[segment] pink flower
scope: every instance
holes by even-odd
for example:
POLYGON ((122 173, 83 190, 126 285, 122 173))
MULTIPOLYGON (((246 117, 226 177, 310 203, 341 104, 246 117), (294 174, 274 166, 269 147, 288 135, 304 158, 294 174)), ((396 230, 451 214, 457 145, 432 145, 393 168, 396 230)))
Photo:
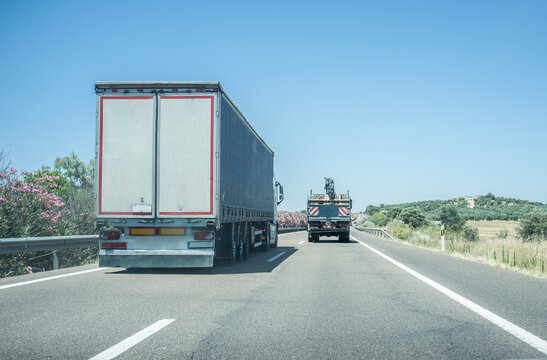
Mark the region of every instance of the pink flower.
POLYGON ((32 268, 31 266, 27 266, 27 270, 29 274, 32 274, 33 273, 32 268))
POLYGON ((5 202, 5 199, 3 197, 0 197, 0 202, 3 202, 1 203, 5 202))

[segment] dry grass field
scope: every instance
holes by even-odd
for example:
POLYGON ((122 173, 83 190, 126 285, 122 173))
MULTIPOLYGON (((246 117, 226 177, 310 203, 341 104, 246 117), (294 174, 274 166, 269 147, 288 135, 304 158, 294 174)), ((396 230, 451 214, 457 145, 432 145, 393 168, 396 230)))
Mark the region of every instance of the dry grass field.
POLYGON ((499 237, 500 232, 507 231, 508 235, 513 237, 517 236, 517 229, 519 222, 517 221, 493 220, 494 221, 482 220, 478 221, 467 221, 467 224, 479 230, 479 237, 481 240, 496 239, 499 237))
MULTIPOLYGON (((447 253, 475 261, 540 277, 547 278, 545 266, 547 262, 547 241, 537 242, 524 242, 516 236, 517 221, 468 221, 467 224, 479 230, 479 241, 471 242, 463 239, 461 235, 447 233, 446 244, 447 253)), ((388 225, 386 230, 400 240, 418 246, 433 248, 441 251, 440 234, 437 229, 431 228, 414 230, 402 225, 388 225)))

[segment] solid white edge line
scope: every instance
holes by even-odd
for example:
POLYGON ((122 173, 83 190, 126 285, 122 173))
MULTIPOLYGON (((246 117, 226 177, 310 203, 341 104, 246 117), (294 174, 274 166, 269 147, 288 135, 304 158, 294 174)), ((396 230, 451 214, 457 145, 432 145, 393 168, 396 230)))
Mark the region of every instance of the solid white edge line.
POLYGON ((78 275, 89 273, 102 270, 109 269, 109 267, 101 267, 99 268, 87 270, 71 273, 59 275, 43 278, 32 280, 16 283, 5 285, 0 286, 0 290, 21 286, 28 285, 35 283, 57 279, 62 278, 78 275))
POLYGON ((160 330, 174 321, 176 319, 162 319, 142 330, 129 337, 104 351, 93 357, 89 360, 109 360, 114 358, 160 330))
POLYGON ((418 279, 474 312, 511 334, 528 344, 537 350, 547 355, 547 342, 512 323, 495 314, 475 303, 454 292, 434 281, 402 264, 377 250, 355 238, 356 237, 351 236, 352 239, 358 242, 362 245, 418 279))
POLYGON ((282 251, 284 252, 281 252, 273 257, 267 260, 269 262, 271 262, 275 260, 285 254, 287 252, 282 251))
POLYGON ((305 240, 302 241, 297 244, 301 244, 305 242, 305 240))

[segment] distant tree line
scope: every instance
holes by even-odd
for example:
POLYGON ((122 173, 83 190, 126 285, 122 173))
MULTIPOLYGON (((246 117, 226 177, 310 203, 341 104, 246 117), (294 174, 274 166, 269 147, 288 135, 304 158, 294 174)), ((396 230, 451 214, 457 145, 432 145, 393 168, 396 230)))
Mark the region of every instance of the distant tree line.
POLYGON ((474 203, 474 207, 469 207, 466 198, 456 198, 448 200, 431 200, 389 205, 385 205, 375 206, 371 205, 367 207, 365 213, 369 215, 382 211, 386 212, 394 208, 402 209, 411 208, 418 208, 429 220, 439 221, 441 218, 441 209, 445 206, 452 206, 456 207, 459 214, 464 220, 519 220, 532 211, 547 212, 547 204, 511 198, 497 197, 490 193, 479 196, 473 199, 474 203))
POLYGON ((478 230, 465 224, 467 220, 521 220, 517 231, 519 236, 525 241, 542 241, 547 239, 547 204, 510 198, 496 197, 490 193, 486 195, 474 198, 474 207, 468 207, 468 199, 460 198, 444 200, 425 201, 392 205, 368 206, 365 212, 368 216, 368 221, 378 226, 385 226, 391 222, 398 221, 406 226, 414 229, 431 226, 433 221, 440 221, 448 231, 461 234, 463 238, 469 241, 478 241, 478 230))

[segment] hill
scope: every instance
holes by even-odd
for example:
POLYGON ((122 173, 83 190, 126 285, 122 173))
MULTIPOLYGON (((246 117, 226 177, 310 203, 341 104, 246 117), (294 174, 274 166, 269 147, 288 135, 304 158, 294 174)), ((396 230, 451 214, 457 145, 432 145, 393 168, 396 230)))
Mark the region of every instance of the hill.
POLYGON ((466 220, 518 220, 524 215, 532 210, 537 210, 547 212, 547 204, 511 198, 497 197, 490 193, 485 195, 461 197, 455 198, 448 200, 431 200, 388 205, 383 204, 378 207, 374 206, 368 206, 365 213, 372 214, 378 210, 387 212, 391 209, 396 208, 404 209, 410 207, 418 207, 430 220, 439 220, 440 216, 440 210, 443 206, 448 205, 456 206, 460 215, 466 220))

